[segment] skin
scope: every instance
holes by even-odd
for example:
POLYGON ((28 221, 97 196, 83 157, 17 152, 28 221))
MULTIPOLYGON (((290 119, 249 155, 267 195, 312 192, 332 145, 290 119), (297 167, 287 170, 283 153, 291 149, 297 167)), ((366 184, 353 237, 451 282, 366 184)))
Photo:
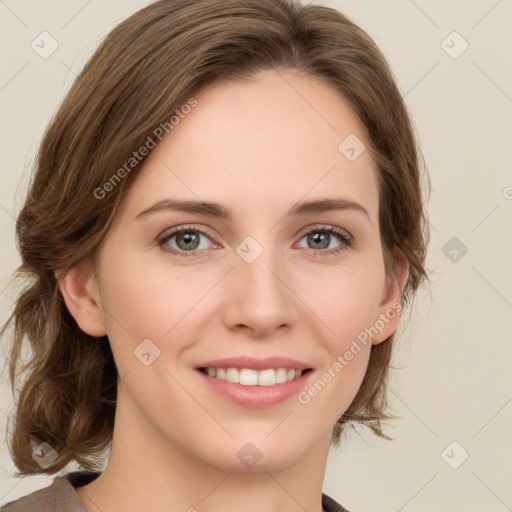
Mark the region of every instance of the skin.
MULTIPOLYGON (((262 71, 255 80, 236 83, 220 82, 195 96, 199 104, 155 148, 128 192, 95 261, 82 261, 64 276, 60 287, 68 308, 82 330, 94 336, 108 335, 120 375, 112 450, 106 469, 97 480, 76 490, 88 512, 196 510, 203 512, 225 511, 226 507, 247 512, 321 511, 321 494, 333 425, 354 399, 367 368, 371 345, 383 342, 393 333, 401 315, 397 313, 307 405, 299 403, 296 396, 265 409, 250 409, 233 403, 206 387, 193 367, 202 361, 236 355, 268 356, 281 355, 300 359, 315 369, 314 383, 348 348, 357 335, 400 301, 400 290, 407 277, 406 264, 397 266, 398 277, 386 277, 378 224, 377 168, 367 149, 352 163, 337 148, 351 132, 368 145, 361 122, 342 97, 320 81, 288 72, 262 71), (138 213, 165 198, 215 201, 234 211, 231 221, 197 214, 162 211, 135 219, 138 213), (178 256, 164 250, 157 240, 177 227, 191 225, 212 235, 200 236, 199 256, 178 256), (370 215, 350 209, 287 217, 285 213, 296 201, 340 196, 361 204, 370 215), (327 248, 304 235, 308 228, 324 226, 345 229, 355 240, 350 248, 331 234, 327 248), (149 339, 160 349, 160 356, 147 367, 132 353, 143 339, 149 339), (246 262, 235 250, 247 236, 253 237, 264 250, 253 263, 246 262), (252 468, 242 464, 236 453, 248 442, 254 443, 262 457, 252 468), (340 253, 328 255, 324 251, 344 246, 340 253)), ((174 237, 166 245, 186 253, 187 245, 174 237)))

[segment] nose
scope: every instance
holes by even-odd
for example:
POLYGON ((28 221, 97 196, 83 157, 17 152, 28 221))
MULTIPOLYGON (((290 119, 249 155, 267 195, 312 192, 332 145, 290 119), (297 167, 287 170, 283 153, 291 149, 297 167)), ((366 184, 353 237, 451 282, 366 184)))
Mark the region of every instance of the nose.
POLYGON ((222 309, 222 319, 226 327, 231 330, 248 331, 253 338, 262 338, 275 335, 275 331, 293 327, 299 318, 299 306, 300 302, 294 292, 289 271, 270 250, 264 250, 254 261, 246 260, 235 253, 234 267, 229 273, 225 282, 223 291, 225 299, 222 309))

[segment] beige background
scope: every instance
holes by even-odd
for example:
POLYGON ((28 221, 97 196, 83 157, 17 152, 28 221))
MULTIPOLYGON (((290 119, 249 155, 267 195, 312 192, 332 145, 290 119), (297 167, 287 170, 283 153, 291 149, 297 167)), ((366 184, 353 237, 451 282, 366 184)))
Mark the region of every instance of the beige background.
MULTIPOLYGON (((501 512, 512 509, 512 397, 510 320, 512 316, 511 236, 512 232, 512 70, 512 0, 432 1, 331 0, 317 3, 337 8, 366 29, 387 56, 417 127, 433 183, 433 190, 429 208, 433 239, 429 256, 432 285, 418 296, 410 321, 404 325, 395 363, 405 368, 395 372, 390 396, 394 412, 402 417, 386 430, 395 441, 379 440, 364 430, 350 437, 341 454, 331 452, 323 490, 355 512, 472 511, 501 512), (467 254, 446 243, 454 236, 467 247, 467 254), (470 456, 456 470, 449 466, 460 462, 465 450, 470 456), (465 52, 453 59, 466 40, 469 46, 465 52)), ((77 0, 59 1, 0 0, 0 103, 1 115, 0 258, 0 321, 4 321, 13 304, 13 293, 7 286, 9 277, 20 261, 14 242, 14 218, 21 207, 34 157, 43 130, 74 78, 103 36, 120 21, 149 2, 142 0, 77 0), (42 59, 30 46, 42 31, 48 31, 60 46, 48 59, 42 59)), ((12 478, 13 467, 2 442, 0 450, 0 505, 49 484, 53 477, 12 478)), ((3 434, 12 402, 5 378, 0 389, 0 428, 3 434)))

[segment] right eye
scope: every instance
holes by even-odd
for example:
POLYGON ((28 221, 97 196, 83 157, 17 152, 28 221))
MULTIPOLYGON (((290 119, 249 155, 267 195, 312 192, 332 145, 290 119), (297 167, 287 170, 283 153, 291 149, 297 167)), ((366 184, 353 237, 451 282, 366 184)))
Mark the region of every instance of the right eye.
POLYGON ((208 248, 201 244, 201 238, 204 237, 209 239, 210 235, 204 231, 193 226, 188 226, 186 227, 181 227, 170 232, 158 240, 158 244, 166 251, 179 256, 196 256, 197 253, 208 248), (171 242, 176 246, 172 247, 171 242))

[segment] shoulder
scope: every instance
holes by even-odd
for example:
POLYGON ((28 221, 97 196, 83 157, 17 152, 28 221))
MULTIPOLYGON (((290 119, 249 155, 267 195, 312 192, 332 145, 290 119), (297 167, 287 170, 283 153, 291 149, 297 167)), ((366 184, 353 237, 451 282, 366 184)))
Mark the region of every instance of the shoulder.
POLYGON ((12 501, 0 506, 0 512, 52 512, 56 511, 63 512, 86 512, 74 488, 83 485, 95 479, 100 474, 90 471, 78 471, 55 477, 50 485, 44 488, 33 492, 16 500, 12 501))
POLYGON ((322 493, 322 507, 325 512, 351 512, 340 504, 333 498, 329 496, 324 493, 322 493))
MULTIPOLYGON (((0 507, 0 512, 53 512, 57 510, 60 512, 86 512, 74 488, 91 482, 101 474, 90 471, 77 471, 54 478, 51 485, 8 503, 0 507)), ((325 512, 350 512, 330 496, 322 492, 322 507, 325 512)))

